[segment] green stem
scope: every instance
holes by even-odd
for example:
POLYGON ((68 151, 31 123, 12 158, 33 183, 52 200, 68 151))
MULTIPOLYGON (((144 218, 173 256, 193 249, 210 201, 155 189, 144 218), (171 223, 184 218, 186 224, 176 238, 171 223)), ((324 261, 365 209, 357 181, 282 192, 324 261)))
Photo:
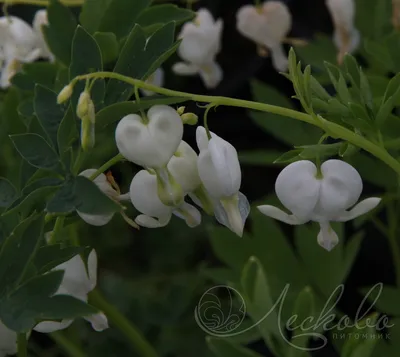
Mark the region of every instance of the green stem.
POLYGON ((325 131, 331 137, 344 140, 368 152, 384 162, 398 174, 400 175, 400 163, 387 152, 386 150, 371 142, 362 136, 338 124, 329 121, 319 116, 317 121, 313 116, 290 109, 263 103, 218 96, 212 96, 200 95, 162 88, 151 84, 116 73, 110 72, 97 72, 75 77, 71 83, 73 85, 80 80, 85 80, 88 78, 111 78, 119 80, 135 86, 168 96, 176 96, 189 99, 194 101, 206 103, 211 103, 216 106, 221 105, 239 107, 271 113, 288 117, 308 123, 318 127, 325 131))
POLYGON ((28 356, 27 351, 28 344, 26 334, 24 333, 19 333, 17 336, 17 342, 18 352, 17 356, 20 357, 26 357, 28 356))
POLYGON ((118 154, 104 164, 91 176, 90 175, 90 180, 94 180, 96 178, 102 173, 117 163, 123 160, 125 158, 121 155, 123 154, 118 154))
POLYGON ((86 158, 86 152, 81 149, 83 148, 80 147, 74 164, 73 166, 72 173, 77 176, 83 163, 86 158))
POLYGON ((393 202, 389 202, 387 208, 388 220, 389 224, 388 231, 388 237, 393 257, 393 263, 395 268, 396 276, 396 283, 397 287, 400 287, 400 248, 397 239, 397 231, 398 219, 396 216, 396 210, 393 202))
POLYGON ((58 345, 64 349, 69 356, 74 357, 86 357, 86 355, 80 348, 80 347, 75 344, 71 341, 61 332, 57 331, 57 332, 50 333, 49 335, 58 345))
POLYGON ((53 230, 51 233, 51 237, 49 241, 49 245, 54 244, 57 242, 57 237, 62 229, 64 224, 65 216, 58 216, 55 223, 53 230))
POLYGON ((89 296, 89 301, 92 305, 100 310, 105 313, 108 319, 128 338, 131 345, 136 352, 140 357, 158 357, 157 352, 153 348, 146 340, 138 329, 123 315, 100 294, 97 290, 93 290, 89 296))

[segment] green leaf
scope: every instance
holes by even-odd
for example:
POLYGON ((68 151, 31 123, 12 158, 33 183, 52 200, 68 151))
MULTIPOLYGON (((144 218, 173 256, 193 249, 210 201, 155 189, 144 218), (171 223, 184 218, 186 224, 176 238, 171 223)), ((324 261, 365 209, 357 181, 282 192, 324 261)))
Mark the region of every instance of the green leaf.
POLYGON ((117 37, 119 39, 127 35, 133 28, 137 18, 143 10, 145 10, 150 4, 151 0, 137 0, 133 1, 119 0, 112 0, 105 13, 107 15, 102 17, 102 20, 98 30, 102 32, 110 32, 114 33, 117 37))
POLYGON ((119 52, 119 44, 117 39, 114 33, 106 32, 94 32, 94 38, 98 45, 100 49, 102 58, 103 59, 103 63, 107 64, 108 63, 113 62, 118 58, 119 52))
POLYGON ((23 65, 21 72, 18 72, 17 75, 12 78, 11 82, 19 88, 23 90, 34 91, 35 85, 39 84, 43 86, 51 89, 53 88, 57 72, 57 67, 54 63, 42 62, 36 62, 34 63, 27 63, 23 65))
POLYGON ((360 71, 360 87, 361 99, 366 107, 370 109, 371 110, 373 110, 373 101, 372 94, 367 77, 365 75, 361 69, 360 71))
POLYGON ((31 98, 21 102, 18 106, 18 114, 23 117, 28 118, 28 119, 33 117, 35 115, 34 108, 34 103, 32 99, 31 98))
POLYGON ((397 72, 396 67, 394 63, 388 48, 385 44, 380 42, 376 42, 368 38, 364 40, 364 41, 367 54, 377 61, 381 65, 383 69, 386 69, 386 71, 390 71, 397 72))
POLYGON ((238 345, 233 344, 225 339, 220 338, 207 337, 207 342, 208 346, 213 353, 218 357, 262 357, 259 354, 251 350, 238 345))
POLYGON ((352 100, 350 93, 347 87, 347 84, 342 74, 340 74, 336 90, 337 90, 337 93, 342 103, 346 105, 352 100))
POLYGON ((85 29, 92 34, 97 31, 99 27, 104 16, 108 9, 107 9, 110 4, 112 0, 86 0, 83 4, 81 12, 79 18, 80 22, 85 29))
MULTIPOLYGON (((252 256, 243 269, 241 279, 241 283, 244 293, 247 311, 254 323, 258 323, 258 328, 261 334, 268 345, 274 338, 281 340, 281 334, 278 321, 282 317, 278 315, 277 310, 272 309, 275 303, 272 296, 270 287, 264 270, 259 260, 252 256)), ((278 353, 277 355, 282 355, 282 353, 278 353)))
POLYGON ((279 157, 275 159, 274 163, 291 163, 295 161, 299 160, 299 155, 301 154, 302 150, 300 149, 294 149, 296 150, 291 150, 283 154, 279 157))
MULTIPOLYGON (((73 37, 72 48, 72 56, 70 68, 70 80, 79 75, 93 72, 102 71, 103 66, 100 48, 93 37, 82 27, 78 26, 73 37)), ((98 79, 94 84, 91 91, 91 98, 96 106, 100 105, 104 98, 105 84, 103 79, 98 79)), ((74 109, 76 108, 80 94, 84 91, 85 83, 82 81, 75 85, 74 91, 71 100, 74 109)))
POLYGON ((9 206, 17 197, 17 191, 16 189, 10 181, 4 178, 0 177, 0 208, 5 208, 9 206))
MULTIPOLYGON (((175 25, 173 22, 165 25, 157 31, 147 40, 143 30, 139 25, 135 25, 124 45, 117 63, 113 71, 133 78, 145 80, 150 75, 176 50, 178 44, 174 42, 175 25)), ((109 105, 113 103, 127 100, 131 96, 132 90, 132 85, 111 78, 107 85, 105 102, 109 105)))
MULTIPOLYGON (((59 151, 62 159, 66 151, 68 151, 74 142, 79 138, 79 134, 77 128, 75 118, 73 112, 72 106, 69 107, 64 116, 58 129, 57 135, 57 139, 59 151)), ((64 160, 63 161, 65 164, 64 160)))
POLYGON ((120 211, 122 207, 103 193, 97 186, 97 185, 88 179, 82 176, 76 176, 73 180, 67 181, 64 185, 47 205, 47 211, 53 213, 67 213, 78 209, 80 212, 92 214, 108 214, 120 211))
POLYGON ((13 134, 22 133, 26 131, 26 125, 20 117, 18 113, 18 106, 20 102, 19 94, 17 89, 11 87, 7 92, 3 100, 1 111, 2 112, 1 119, 1 124, 0 139, 2 143, 6 138, 7 134, 13 134))
POLYGON ((195 17, 195 13, 190 10, 182 8, 172 4, 164 4, 160 5, 155 5, 148 8, 141 12, 139 16, 136 21, 136 23, 143 27, 147 27, 156 24, 164 24, 170 22, 174 20, 177 25, 191 20, 195 17))
POLYGON ((55 171, 60 169, 60 162, 58 157, 56 153, 46 141, 44 138, 36 134, 24 134, 14 135, 10 136, 11 139, 15 147, 21 156, 30 164, 35 167, 55 171))
POLYGON ((35 86, 34 109, 37 117, 41 125, 47 134, 53 146, 53 148, 57 148, 57 133, 61 122, 65 114, 63 106, 57 104, 57 94, 51 90, 47 88, 40 85, 35 86))
POLYGON ((62 248, 61 245, 46 245, 39 248, 34 258, 33 263, 39 275, 47 272, 51 270, 61 264, 71 259, 75 256, 83 252, 84 248, 80 247, 68 247, 62 248))
POLYGON ((347 73, 348 76, 351 81, 353 86, 358 87, 359 87, 360 81, 360 68, 355 58, 351 55, 347 53, 344 57, 344 62, 347 73))
POLYGON ((48 12, 48 19, 49 25, 42 28, 47 43, 51 51, 64 65, 69 66, 71 59, 71 47, 73 38, 77 24, 75 17, 68 8, 56 0, 52 0, 47 10, 48 12))
POLYGON ((17 226, 9 237, 4 242, 1 247, 0 256, 0 301, 4 294, 8 293, 22 282, 28 266, 32 260, 42 236, 43 222, 44 224, 43 216, 39 215, 32 215, 17 226))
MULTIPOLYGON (((255 123, 269 133, 289 146, 296 145, 311 144, 309 143, 317 142, 322 134, 322 131, 305 123, 273 114, 269 113, 251 112, 251 116, 255 123)), ((256 101, 267 103, 287 108, 294 108, 291 102, 274 88, 261 83, 261 82, 253 81, 252 86, 253 94, 256 101)))
POLYGON ((187 101, 187 98, 175 97, 157 97, 153 96, 150 98, 146 97, 141 99, 139 104, 133 101, 129 101, 117 103, 111 105, 99 111, 96 115, 96 122, 97 126, 101 128, 120 120, 125 116, 131 114, 138 113, 141 109, 145 110, 155 105, 163 104, 166 105, 170 105, 180 103, 187 101))

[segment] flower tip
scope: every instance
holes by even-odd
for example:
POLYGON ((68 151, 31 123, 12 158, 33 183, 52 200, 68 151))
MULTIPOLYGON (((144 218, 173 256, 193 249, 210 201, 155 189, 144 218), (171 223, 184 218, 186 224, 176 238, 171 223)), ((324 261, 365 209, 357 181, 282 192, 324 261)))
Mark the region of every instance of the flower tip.
POLYGON ((73 87, 70 83, 69 85, 65 86, 58 95, 57 98, 57 104, 61 104, 67 101, 71 96, 73 92, 73 87))
POLYGON ((184 113, 186 114, 182 114, 181 117, 183 124, 192 125, 196 125, 198 122, 198 116, 196 114, 192 113, 184 113))

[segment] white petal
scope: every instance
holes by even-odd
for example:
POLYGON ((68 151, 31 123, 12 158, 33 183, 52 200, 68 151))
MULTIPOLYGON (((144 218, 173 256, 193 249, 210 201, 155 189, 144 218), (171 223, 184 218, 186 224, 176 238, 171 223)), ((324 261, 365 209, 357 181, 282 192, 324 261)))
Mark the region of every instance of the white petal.
POLYGON ((292 18, 290 12, 288 8, 283 2, 279 1, 269 1, 264 3, 262 7, 262 11, 263 15, 267 18, 267 26, 268 30, 263 43, 270 47, 277 43, 281 42, 286 37, 290 30, 292 26, 292 18))
POLYGON ((277 44, 279 45, 270 48, 272 62, 275 69, 279 72, 286 72, 288 68, 288 58, 281 44, 277 44))
POLYGON ((89 214, 78 211, 76 211, 77 213, 87 224, 95 226, 103 226, 109 223, 113 217, 114 214, 112 213, 104 215, 99 215, 89 214))
POLYGON ((250 211, 250 207, 246 197, 242 194, 222 201, 217 201, 214 207, 215 216, 218 222, 226 226, 236 234, 241 237, 243 233, 245 222, 250 211))
POLYGON ((315 213, 330 220, 330 217, 335 217, 341 212, 354 205, 359 199, 363 187, 362 180, 357 170, 347 163, 340 160, 328 160, 322 164, 321 169, 323 177, 321 184, 320 195, 317 207, 315 213))
POLYGON ((326 4, 328 9, 330 13, 334 24, 336 28, 342 27, 348 31, 352 29, 354 25, 355 9, 355 5, 354 0, 326 0, 326 4))
POLYGON ((121 154, 129 160, 141 166, 155 168, 161 168, 166 165, 178 147, 182 139, 183 131, 183 124, 181 118, 174 108, 164 105, 155 105, 146 113, 149 121, 146 125, 139 115, 132 114, 124 117, 118 124, 115 135, 117 146, 121 154))
POLYGON ((85 300, 87 294, 91 291, 92 287, 92 283, 89 279, 88 273, 85 265, 80 255, 77 255, 68 261, 57 266, 54 270, 64 270, 64 276, 57 294, 68 294, 80 299, 85 300))
MULTIPOLYGON (((146 83, 151 84, 156 86, 161 87, 164 85, 164 71, 162 68, 158 68, 146 81, 146 83)), ((141 88, 142 93, 147 96, 150 96, 155 94, 157 94, 153 92, 148 90, 142 89, 141 88)))
POLYGON ((306 221, 300 219, 294 215, 290 215, 278 208, 270 205, 260 205, 262 206, 257 206, 257 209, 263 214, 267 216, 278 220, 291 225, 298 225, 306 223, 306 221))
POLYGON ((218 86, 221 81, 222 81, 223 77, 223 73, 222 69, 219 64, 215 62, 211 62, 211 63, 206 65, 202 65, 200 68, 199 73, 203 81, 206 88, 208 89, 212 89, 218 86))
POLYGON ((186 193, 194 191, 201 183, 200 178, 198 173, 197 162, 197 154, 185 141, 181 141, 176 153, 172 157, 167 166, 169 171, 180 185, 182 186, 184 192, 186 193))
POLYGON ((175 63, 172 67, 172 71, 177 74, 187 76, 189 76, 197 74, 199 72, 199 68, 197 65, 185 63, 186 62, 177 62, 179 63, 175 63))
POLYGON ((73 321, 74 320, 64 320, 61 322, 59 322, 45 321, 38 324, 34 327, 34 330, 41 333, 49 333, 65 329, 71 325, 73 321))
POLYGON ((336 233, 331 227, 329 223, 330 222, 320 222, 320 231, 317 237, 318 244, 322 247, 328 251, 330 251, 339 243, 339 239, 336 233))
POLYGON ((109 328, 107 317, 102 313, 99 313, 97 314, 85 317, 83 318, 86 320, 91 323, 92 327, 95 331, 100 332, 104 330, 109 328))
POLYGON ((136 217, 135 222, 140 226, 147 228, 160 228, 166 226, 169 222, 171 215, 163 217, 160 217, 157 219, 143 214, 136 217))
MULTIPOLYGON (((109 197, 112 198, 116 198, 118 194, 111 184, 108 180, 106 174, 102 173, 96 177, 93 181, 101 191, 109 197)), ((79 176, 85 176, 83 177, 89 178, 98 171, 96 170, 98 169, 86 169, 79 174, 79 176)))
POLYGON ((366 213, 367 213, 377 207, 381 200, 381 198, 373 197, 364 200, 360 202, 349 211, 346 211, 339 216, 335 221, 345 222, 353 219, 366 213))
POLYGON ((91 284, 91 290, 92 290, 96 287, 97 283, 97 264, 98 260, 97 255, 95 250, 93 249, 88 256, 87 269, 89 280, 91 284))
POLYGON ((170 216, 172 212, 172 208, 165 205, 161 202, 158 196, 157 191, 157 180, 156 176, 151 174, 147 170, 142 170, 136 174, 133 179, 130 186, 130 193, 131 201, 134 207, 139 211, 145 215, 152 217, 163 217, 170 216))
POLYGON ((174 215, 175 215, 180 218, 185 220, 187 225, 192 228, 198 226, 201 222, 201 213, 193 206, 185 202, 182 205, 173 211, 174 215))
POLYGON ((9 355, 13 355, 18 352, 17 351, 17 333, 9 329, 0 321, 0 357, 6 356, 9 355))
POLYGON ((276 194, 284 206, 300 219, 303 220, 308 221, 317 203, 319 197, 320 181, 316 179, 317 167, 310 161, 302 160, 293 163, 284 168, 278 176, 275 185, 276 194))
POLYGON ((11 85, 11 81, 12 77, 16 74, 19 67, 19 63, 16 59, 12 59, 4 62, 3 67, 1 70, 0 84, 2 89, 6 89, 7 88, 11 85))
MULTIPOLYGON (((196 140, 198 148, 200 152, 208 149, 208 145, 209 141, 206 130, 204 127, 200 126, 198 126, 196 130, 196 140)), ((210 132, 211 136, 214 136, 213 133, 210 132)))

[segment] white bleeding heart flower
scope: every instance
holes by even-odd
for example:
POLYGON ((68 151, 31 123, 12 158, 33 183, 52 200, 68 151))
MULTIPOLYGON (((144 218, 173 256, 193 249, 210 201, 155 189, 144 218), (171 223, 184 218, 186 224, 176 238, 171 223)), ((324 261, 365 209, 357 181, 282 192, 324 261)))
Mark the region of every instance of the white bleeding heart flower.
MULTIPOLYGON (((164 70, 160 67, 151 75, 149 77, 146 81, 146 83, 160 87, 163 87, 164 83, 164 70)), ((155 95, 156 93, 149 90, 148 90, 141 88, 141 91, 144 95, 149 96, 155 95)))
POLYGON ((116 142, 118 149, 123 156, 130 161, 147 168, 152 168, 156 169, 165 167, 177 149, 182 139, 183 131, 183 124, 179 115, 175 109, 165 105, 155 105, 147 112, 147 120, 139 115, 133 114, 127 115, 118 123, 115 134, 116 142))
POLYGON ((140 226, 151 228, 157 228, 165 226, 168 224, 173 214, 185 220, 189 227, 195 227, 201 223, 201 214, 195 207, 183 201, 182 203, 175 207, 165 205, 160 199, 157 193, 157 176, 145 170, 141 170, 134 177, 131 183, 129 192, 132 204, 142 214, 135 218, 135 222, 140 226))
POLYGON ((329 252, 339 241, 337 234, 333 231, 330 225, 330 221, 346 222, 368 212, 376 207, 382 199, 374 197, 368 198, 356 204, 361 194, 363 187, 362 180, 357 170, 347 163, 339 160, 328 160, 321 165, 319 178, 317 167, 311 161, 303 160, 288 165, 278 176, 275 186, 276 194, 282 203, 292 214, 288 214, 276 207, 268 205, 257 206, 259 210, 265 215, 292 225, 297 225, 312 221, 318 222, 321 228, 317 238, 319 244, 329 252))
POLYGON ((205 127, 198 127, 196 133, 197 144, 200 151, 198 162, 198 170, 200 178, 206 190, 214 201, 214 212, 218 221, 229 228, 238 235, 242 237, 245 222, 250 211, 249 203, 246 197, 239 191, 241 183, 241 171, 237 151, 232 145, 215 134, 210 132, 211 138, 209 141, 205 127))
MULTIPOLYGON (((102 226, 108 224, 111 220, 114 214, 115 213, 105 214, 94 214, 84 213, 77 210, 77 214, 87 223, 91 225, 98 226, 102 226)), ((108 180, 105 174, 102 173, 93 180, 93 181, 102 192, 106 195, 112 199, 116 200, 120 200, 119 197, 119 193, 113 188, 111 184, 108 180)), ((95 169, 86 169, 78 175, 90 178, 97 170, 95 169)))
POLYGON ((342 63, 345 54, 354 52, 360 44, 360 33, 355 27, 354 23, 355 13, 355 5, 354 0, 326 0, 326 4, 332 18, 334 25, 334 42, 339 51, 338 56, 338 62, 342 63))
POLYGON ((219 18, 216 22, 211 13, 206 9, 200 9, 197 13, 196 19, 192 22, 188 22, 183 26, 179 36, 182 41, 178 49, 178 54, 185 61, 177 63, 173 67, 173 71, 178 74, 183 75, 192 75, 199 74, 207 88, 214 88, 219 84, 223 77, 223 73, 221 68, 216 61, 216 56, 219 52, 221 48, 221 38, 223 26, 223 21, 219 18))
POLYGON ((289 10, 285 4, 279 1, 267 1, 258 7, 251 5, 246 5, 240 8, 237 13, 237 30, 243 35, 259 45, 267 47, 270 51, 273 65, 279 71, 286 71, 288 67, 288 59, 282 45, 292 26, 292 19, 289 10))
POLYGON ((0 357, 5 357, 11 355, 13 355, 17 353, 17 333, 9 329, 0 321, 0 357))
POLYGON ((10 16, 8 17, 0 17, 0 66, 1 70, 0 83, 0 87, 4 89, 10 86, 10 80, 19 70, 22 63, 29 63, 35 61, 40 57, 41 51, 38 45, 38 39, 36 34, 33 29, 29 24, 17 17, 10 16))
MULTIPOLYGON (((92 250, 88 257, 87 270, 84 262, 80 256, 78 255, 54 268, 54 270, 63 270, 64 274, 63 279, 59 288, 55 294, 69 295, 81 300, 87 302, 89 293, 94 289, 97 283, 97 256, 95 250, 92 250)), ((72 324, 73 320, 64 320, 60 322, 46 321, 40 323, 35 326, 34 330, 43 333, 49 333, 67 328, 68 326, 72 324)), ((99 313, 84 318, 90 322, 95 331, 102 331, 108 328, 108 322, 106 317, 103 313, 99 313)))
POLYGON ((48 24, 48 17, 47 10, 43 9, 36 11, 33 21, 32 25, 35 32, 37 36, 38 45, 41 51, 40 57, 47 59, 52 62, 56 61, 55 60, 55 57, 51 52, 46 42, 43 32, 43 26, 47 26, 48 24))

